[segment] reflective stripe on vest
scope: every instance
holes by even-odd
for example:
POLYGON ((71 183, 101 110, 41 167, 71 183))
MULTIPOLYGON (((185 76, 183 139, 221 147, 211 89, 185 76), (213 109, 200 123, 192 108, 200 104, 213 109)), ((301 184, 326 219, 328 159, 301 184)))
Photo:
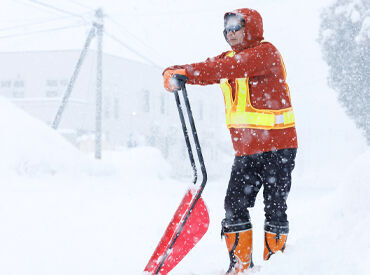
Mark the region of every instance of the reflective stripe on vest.
MULTIPOLYGON (((250 98, 249 87, 249 78, 237 78, 235 81, 235 101, 233 98, 232 93, 232 89, 228 80, 229 79, 220 79, 220 85, 224 95, 226 122, 228 128, 243 128, 266 129, 282 129, 296 126, 292 107, 278 110, 262 109, 257 109, 252 106, 250 98)), ((235 56, 235 52, 230 52, 225 56, 231 57, 235 56)), ((288 86, 287 88, 288 96, 290 98, 288 86)), ((284 72, 284 78, 285 76, 285 70, 284 72)))

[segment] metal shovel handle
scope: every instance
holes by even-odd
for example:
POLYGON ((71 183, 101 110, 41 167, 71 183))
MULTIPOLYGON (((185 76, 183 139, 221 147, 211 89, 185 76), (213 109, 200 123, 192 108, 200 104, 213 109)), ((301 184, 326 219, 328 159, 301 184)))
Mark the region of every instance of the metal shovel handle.
MULTIPOLYGON (((191 109, 185 85, 187 80, 187 77, 183 75, 175 75, 174 77, 178 82, 179 86, 183 93, 183 96, 190 124, 199 162, 201 168, 203 179, 191 204, 188 211, 175 235, 174 239, 171 242, 166 253, 162 258, 161 261, 154 274, 159 274, 160 270, 164 264, 169 255, 169 253, 180 235, 196 204, 201 196, 207 181, 207 175, 205 166, 197 133, 191 109)), ((191 164, 193 170, 194 176, 193 181, 194 185, 197 181, 197 169, 195 163, 192 147, 190 141, 180 100, 177 89, 174 93, 177 106, 187 147, 191 164)))
MULTIPOLYGON (((187 80, 187 77, 183 75, 174 75, 174 77, 177 81, 179 86, 182 91, 187 113, 195 146, 196 148, 197 155, 203 178, 202 182, 201 187, 202 191, 205 186, 207 179, 207 174, 202 153, 200 144, 196 129, 194 120, 185 84, 187 80)), ((192 147, 190 142, 183 111, 178 93, 178 91, 174 91, 175 98, 178 110, 186 144, 188 151, 189 157, 193 171, 193 183, 196 184, 197 180, 197 170, 194 158, 192 147)))

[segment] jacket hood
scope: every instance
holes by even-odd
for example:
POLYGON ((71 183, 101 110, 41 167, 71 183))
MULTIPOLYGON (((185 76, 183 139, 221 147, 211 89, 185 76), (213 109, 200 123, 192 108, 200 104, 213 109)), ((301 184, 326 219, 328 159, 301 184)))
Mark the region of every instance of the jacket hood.
POLYGON ((263 24, 261 15, 255 10, 244 8, 242 9, 238 9, 231 12, 225 13, 224 19, 230 15, 235 15, 240 17, 244 19, 245 23, 245 34, 244 38, 243 43, 232 47, 233 51, 239 52, 247 48, 253 47, 258 45, 263 39, 263 24))

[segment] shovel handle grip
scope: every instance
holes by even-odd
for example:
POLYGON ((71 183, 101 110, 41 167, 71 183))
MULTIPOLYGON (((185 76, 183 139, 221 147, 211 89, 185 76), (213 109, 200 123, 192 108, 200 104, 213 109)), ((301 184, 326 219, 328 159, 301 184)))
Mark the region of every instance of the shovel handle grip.
MULTIPOLYGON (((193 116, 189 101, 185 84, 188 78, 184 75, 177 74, 173 76, 178 82, 179 86, 182 91, 183 96, 190 125, 199 163, 202 172, 203 180, 201 185, 201 189, 203 189, 206 183, 207 179, 207 174, 206 170, 199 140, 197 133, 193 116)), ((194 158, 192 147, 189 138, 188 131, 186 125, 182 108, 178 93, 178 91, 174 91, 175 98, 178 110, 186 144, 188 151, 189 157, 193 171, 193 183, 195 184, 197 181, 197 170, 194 158)))

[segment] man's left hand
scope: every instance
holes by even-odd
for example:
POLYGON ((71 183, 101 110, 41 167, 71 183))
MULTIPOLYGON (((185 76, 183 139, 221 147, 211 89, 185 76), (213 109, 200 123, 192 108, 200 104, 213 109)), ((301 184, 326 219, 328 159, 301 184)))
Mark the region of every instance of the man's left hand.
POLYGON ((186 76, 186 70, 184 69, 166 69, 163 74, 164 82, 164 86, 167 91, 172 92, 180 89, 176 80, 176 79, 173 78, 175 74, 176 75, 182 75, 186 76))

